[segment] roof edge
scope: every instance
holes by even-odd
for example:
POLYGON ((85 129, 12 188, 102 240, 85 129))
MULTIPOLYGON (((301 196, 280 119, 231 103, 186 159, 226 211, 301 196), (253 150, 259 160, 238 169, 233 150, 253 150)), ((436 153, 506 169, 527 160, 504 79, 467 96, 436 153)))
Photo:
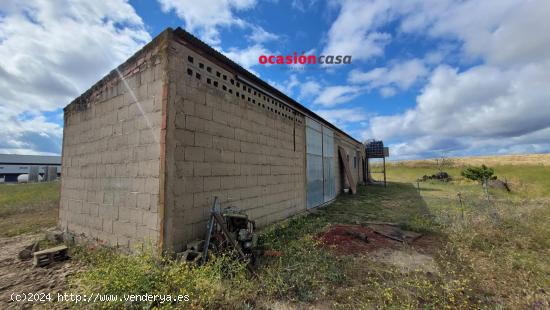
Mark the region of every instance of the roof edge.
POLYGON ((210 56, 225 64, 235 71, 253 82, 257 85, 263 88, 291 104, 295 106, 298 110, 324 124, 349 138, 356 143, 362 143, 344 131, 287 95, 250 72, 235 62, 219 52, 193 35, 180 27, 175 28, 168 27, 124 62, 111 71, 87 90, 64 107, 64 113, 68 112, 74 106, 81 104, 86 104, 91 96, 98 90, 108 84, 108 82, 120 77, 118 72, 122 72, 133 63, 142 55, 155 47, 163 41, 165 37, 176 36, 208 54, 210 56))
POLYGON ((173 32, 172 28, 168 27, 140 49, 137 51, 125 61, 121 64, 116 67, 107 74, 83 93, 74 99, 68 104, 63 108, 64 112, 70 111, 71 107, 75 106, 79 104, 85 104, 88 100, 94 93, 96 91, 100 89, 106 85, 111 81, 115 79, 120 78, 119 72, 124 72, 131 64, 135 63, 138 58, 147 52, 151 50, 163 41, 165 37, 170 36, 173 32))

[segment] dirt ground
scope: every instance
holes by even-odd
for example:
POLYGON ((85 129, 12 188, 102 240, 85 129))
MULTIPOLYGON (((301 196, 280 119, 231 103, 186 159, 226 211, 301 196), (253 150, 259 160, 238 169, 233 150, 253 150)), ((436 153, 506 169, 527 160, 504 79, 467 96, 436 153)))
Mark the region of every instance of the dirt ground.
POLYGON ((398 246, 399 242, 393 240, 382 236, 376 233, 371 228, 352 225, 333 225, 325 232, 318 237, 322 245, 334 251, 338 255, 348 255, 368 253, 380 248, 390 248, 398 246), (367 237, 368 241, 362 240, 357 235, 363 235, 367 237))
POLYGON ((27 260, 23 261, 19 259, 18 254, 23 248, 44 237, 43 234, 30 234, 13 237, 0 238, 0 309, 32 309, 33 303, 10 302, 12 294, 47 293, 57 296, 57 293, 63 291, 67 284, 67 277, 81 268, 78 264, 70 260, 60 262, 44 267, 33 267, 32 260, 27 260))
POLYGON ((333 225, 326 231, 318 236, 318 238, 322 245, 332 250, 338 255, 366 255, 373 260, 395 266, 399 268, 405 272, 417 270, 433 273, 437 271, 437 265, 431 254, 431 244, 428 237, 416 239, 410 243, 403 243, 387 237, 376 232, 372 228, 355 225, 333 225), (360 237, 366 237, 366 240, 360 237))

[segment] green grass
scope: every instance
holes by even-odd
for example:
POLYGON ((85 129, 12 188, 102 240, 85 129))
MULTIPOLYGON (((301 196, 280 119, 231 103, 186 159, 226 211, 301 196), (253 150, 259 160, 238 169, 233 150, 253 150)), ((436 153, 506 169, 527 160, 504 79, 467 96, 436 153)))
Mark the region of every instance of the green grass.
POLYGON ((444 235, 439 261, 440 265, 449 266, 455 273, 470 277, 471 294, 478 297, 478 301, 487 306, 499 306, 505 308, 524 308, 536 305, 549 305, 550 300, 546 292, 550 286, 550 227, 547 223, 550 218, 550 204, 548 200, 550 183, 550 168, 541 166, 494 166, 497 176, 502 179, 506 178, 511 184, 512 193, 491 189, 488 202, 481 186, 460 177, 461 166, 447 169, 455 181, 447 183, 435 181, 416 183, 416 179, 425 174, 434 174, 437 170, 432 167, 406 167, 391 164, 388 168, 388 178, 419 186, 422 199, 428 206, 435 223, 444 235), (468 266, 464 270, 456 269, 460 266, 468 266), (458 193, 462 194, 459 201, 458 193))
MULTIPOLYGON (((550 166, 536 165, 497 165, 490 167, 495 169, 495 175, 502 180, 507 180, 510 184, 512 191, 517 195, 526 198, 535 198, 550 197, 550 166)), ((431 175, 437 173, 437 169, 434 163, 428 161, 413 167, 407 166, 396 163, 392 163, 387 166, 387 174, 389 180, 403 182, 413 182, 424 175, 431 175)), ((468 181, 464 181, 460 174, 465 166, 454 166, 444 169, 456 180, 465 182, 461 183, 468 183, 468 181)))
POLYGON ((545 167, 496 166, 496 174, 522 186, 512 186, 512 194, 491 190, 488 201, 480 185, 460 178, 460 168, 448 169, 455 181, 444 183, 433 181, 416 183, 418 177, 435 172, 432 167, 404 167, 390 164, 388 174, 390 182, 387 188, 379 186, 360 187, 357 195, 342 195, 334 203, 313 213, 287 220, 263 229, 259 242, 261 248, 283 252, 281 257, 264 257, 259 260, 255 277, 248 274, 243 265, 226 256, 216 257, 206 266, 194 267, 139 252, 133 255, 117 254, 109 250, 82 251, 77 256, 90 267, 73 278, 72 292, 93 292, 110 294, 139 293, 189 293, 191 302, 184 304, 156 305, 162 308, 270 308, 277 302, 292 308, 313 306, 343 309, 363 309, 380 308, 397 309, 524 308, 549 306, 550 270, 550 204, 547 186, 550 175, 545 167), (425 233, 422 243, 405 247, 404 251, 432 256, 436 265, 436 271, 409 270, 365 256, 337 256, 331 251, 319 246, 316 236, 333 224, 353 224, 368 221, 382 221, 395 222, 408 229, 425 233))
POLYGON ((49 182, 47 183, 21 184, 0 184, 0 236, 12 236, 27 233, 37 232, 55 225, 57 221, 59 197, 59 182, 49 182))

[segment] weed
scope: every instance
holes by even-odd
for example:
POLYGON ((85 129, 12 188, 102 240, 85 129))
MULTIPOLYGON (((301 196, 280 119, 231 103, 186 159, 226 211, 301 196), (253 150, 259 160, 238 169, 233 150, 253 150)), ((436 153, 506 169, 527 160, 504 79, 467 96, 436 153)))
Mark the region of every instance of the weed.
POLYGON ((49 182, 47 183, 11 184, 0 184, 0 236, 13 236, 25 233, 34 233, 55 225, 57 221, 59 197, 59 182, 49 182))

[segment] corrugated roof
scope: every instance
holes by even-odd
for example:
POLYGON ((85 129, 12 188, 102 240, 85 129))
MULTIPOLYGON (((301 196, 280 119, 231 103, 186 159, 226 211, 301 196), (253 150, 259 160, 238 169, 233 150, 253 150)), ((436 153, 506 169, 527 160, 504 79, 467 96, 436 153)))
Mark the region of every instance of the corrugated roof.
POLYGON ((61 165, 61 156, 55 156, 33 155, 6 154, 0 154, 0 164, 4 164, 27 165, 61 165))

